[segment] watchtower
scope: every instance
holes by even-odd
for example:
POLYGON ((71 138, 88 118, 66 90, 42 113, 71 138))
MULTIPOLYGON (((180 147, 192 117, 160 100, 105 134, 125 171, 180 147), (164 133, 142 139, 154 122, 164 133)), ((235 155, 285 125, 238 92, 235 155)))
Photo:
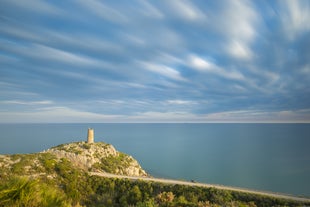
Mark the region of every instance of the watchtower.
POLYGON ((92 128, 88 128, 87 141, 87 143, 94 143, 94 129, 92 128))

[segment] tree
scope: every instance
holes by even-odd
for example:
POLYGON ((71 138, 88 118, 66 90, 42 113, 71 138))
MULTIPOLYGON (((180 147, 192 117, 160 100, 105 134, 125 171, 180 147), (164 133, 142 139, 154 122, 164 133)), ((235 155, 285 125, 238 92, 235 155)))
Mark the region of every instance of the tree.
POLYGON ((161 193, 156 196, 156 200, 158 201, 159 205, 167 206, 171 206, 170 205, 174 199, 175 196, 174 195, 172 192, 163 192, 161 193))
POLYGON ((142 194, 138 186, 136 185, 130 190, 129 195, 128 203, 131 204, 135 204, 140 201, 142 201, 142 194))

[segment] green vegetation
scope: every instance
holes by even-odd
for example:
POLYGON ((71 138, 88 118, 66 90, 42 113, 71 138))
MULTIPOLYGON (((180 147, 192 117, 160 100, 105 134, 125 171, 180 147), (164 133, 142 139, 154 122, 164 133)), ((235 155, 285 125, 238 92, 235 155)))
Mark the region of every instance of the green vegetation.
POLYGON ((45 168, 46 172, 53 172, 54 168, 55 170, 55 165, 57 164, 57 160, 55 156, 49 153, 42 153, 41 155, 40 153, 39 160, 44 168, 45 168))
POLYGON ((123 153, 119 153, 119 155, 117 156, 110 156, 102 158, 100 163, 98 163, 94 164, 93 168, 96 169, 100 169, 106 172, 111 173, 117 173, 121 172, 125 169, 129 167, 130 165, 131 159, 130 161, 129 156, 123 153))
MULTIPOLYGON (((74 145, 63 144, 53 147, 51 148, 53 149, 62 150, 66 152, 69 152, 77 154, 81 154, 83 152, 76 146, 82 145, 83 147, 87 146, 87 143, 79 142, 73 142, 75 143, 71 143, 74 145)), ((90 148, 89 144, 88 147, 90 148)))
POLYGON ((142 180, 133 181, 126 179, 120 179, 106 178, 95 176, 89 176, 83 172, 70 168, 70 163, 63 159, 60 163, 55 166, 55 170, 57 173, 57 178, 52 180, 47 181, 44 179, 31 179, 23 177, 18 178, 14 177, 0 183, 0 206, 88 206, 92 207, 101 206, 118 206, 123 207, 127 206, 146 207, 191 207, 224 206, 231 207, 240 206, 245 207, 264 206, 301 206, 310 205, 300 202, 281 199, 264 196, 225 190, 220 190, 213 188, 194 187, 179 185, 171 185, 152 182, 140 181, 142 180))
MULTIPOLYGON (((310 206, 310 203, 301 202, 235 191, 221 190, 214 188, 199 187, 180 185, 166 184, 148 181, 123 179, 107 178, 96 176, 90 176, 86 170, 75 166, 68 159, 64 158, 59 159, 53 154, 47 152, 37 154, 6 156, 1 157, 0 167, 0 207, 5 206, 11 207, 15 206, 20 207, 36 207, 65 206, 63 207, 75 206, 100 207, 98 206, 113 207, 182 207, 216 207, 220 206, 233 207, 237 206, 244 207, 253 207, 258 206, 262 207, 277 206, 310 206)), ((114 173, 118 170, 125 169, 132 158, 122 153, 118 153, 118 156, 110 156, 103 158, 97 167, 107 172, 114 173)), ((88 144, 82 145, 87 151, 88 144)))
POLYGON ((44 183, 37 180, 31 179, 24 177, 13 177, 1 183, 0 188, 0 206, 13 207, 31 207, 42 207, 40 206, 52 207, 56 206, 63 207, 70 206, 70 201, 63 194, 59 188, 44 183))
POLYGON ((83 146, 84 149, 90 149, 91 148, 90 144, 84 143, 83 146))

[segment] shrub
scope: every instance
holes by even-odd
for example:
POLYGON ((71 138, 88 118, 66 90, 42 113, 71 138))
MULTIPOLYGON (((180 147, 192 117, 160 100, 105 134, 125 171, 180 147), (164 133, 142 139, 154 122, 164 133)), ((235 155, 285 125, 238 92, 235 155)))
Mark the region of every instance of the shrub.
POLYGON ((56 187, 48 186, 44 183, 40 183, 39 180, 35 180, 23 177, 14 177, 3 183, 0 186, 0 206, 19 206, 46 207, 57 206, 64 207, 69 206, 64 195, 56 187))

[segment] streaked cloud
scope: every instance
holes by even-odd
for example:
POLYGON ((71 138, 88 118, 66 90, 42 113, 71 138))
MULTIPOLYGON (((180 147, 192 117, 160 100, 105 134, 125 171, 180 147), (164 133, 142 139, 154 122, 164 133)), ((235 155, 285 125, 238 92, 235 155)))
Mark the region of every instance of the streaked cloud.
POLYGON ((196 102, 187 100, 167 100, 166 102, 167 104, 178 105, 187 105, 198 104, 196 102))
POLYGON ((48 59, 54 61, 68 63, 73 64, 77 64, 77 65, 81 64, 90 65, 98 63, 94 60, 93 59, 74 54, 69 52, 53 48, 41 45, 36 45, 30 49, 34 50, 32 54, 37 58, 39 58, 48 59), (43 53, 44 55, 44 56, 42 55, 43 53))
POLYGON ((223 16, 220 21, 225 25, 223 28, 224 35, 227 37, 227 52, 234 57, 240 59, 249 59, 253 56, 251 48, 251 44, 255 37, 257 33, 256 29, 256 25, 258 20, 258 16, 253 5, 251 1, 241 1, 230 1, 227 5, 223 11, 223 16))
POLYGON ((218 67, 213 63, 209 61, 199 57, 195 55, 191 55, 189 58, 189 62, 192 67, 198 70, 205 71, 209 71, 216 70, 218 67))
POLYGON ((115 122, 118 118, 123 116, 115 115, 102 115, 94 113, 75 110, 67 107, 50 107, 48 108, 42 108, 34 111, 28 112, 0 112, 0 114, 3 119, 1 119, 1 123, 10 123, 14 122, 29 123, 34 123, 32 122, 41 123, 48 123, 53 122, 62 123, 69 122, 73 123, 88 122, 115 122))
POLYGON ((28 101, 12 100, 9 100, 5 101, 0 101, 0 104, 10 104, 25 105, 48 105, 53 104, 53 102, 48 100, 38 101, 30 101, 26 102, 28 101))
POLYGON ((130 2, 102 1, 48 2, 31 0, 26 3, 14 0, 8 1, 1 2, 0 13, 0 122, 74 122, 78 120, 82 122, 280 122, 310 122, 309 58, 310 50, 310 4, 308 0, 292 1, 255 1, 251 0, 223 1, 186 1, 152 1, 134 0, 130 2))
POLYGON ((284 0, 281 5, 282 10, 279 14, 281 18, 282 23, 287 36, 291 39, 295 38, 299 34, 310 30, 310 21, 309 23, 310 15, 310 5, 309 1, 305 0, 295 1, 284 0))
POLYGON ((181 1, 176 1, 166 2, 171 8, 174 14, 181 18, 185 20, 194 21, 202 20, 206 18, 206 17, 202 11, 197 7, 194 5, 193 5, 191 1, 183 0, 179 0, 181 1))
POLYGON ((245 78, 242 73, 236 70, 226 70, 220 67, 212 62, 202 58, 195 55, 191 55, 189 58, 189 65, 193 68, 200 71, 212 73, 223 77, 229 79, 242 80, 246 79, 245 78))
POLYGON ((144 16, 146 16, 157 19, 163 19, 165 15, 155 6, 148 2, 149 1, 140 0, 139 2, 142 6, 141 12, 142 12, 144 16))
POLYGON ((20 9, 23 11, 39 13, 44 14, 54 15, 58 15, 62 13, 62 10, 58 7, 56 7, 49 3, 43 1, 31 0, 30 0, 26 2, 21 2, 17 0, 4 0, 3 3, 4 3, 8 6, 12 6, 13 8, 20 9))
POLYGON ((251 50, 246 43, 236 40, 232 40, 227 46, 227 50, 229 54, 230 54, 234 57, 241 59, 250 59, 253 55, 251 50))
POLYGON ((83 8, 87 8, 91 11, 90 12, 95 14, 99 17, 107 20, 113 22, 121 22, 123 23, 127 21, 127 17, 117 10, 110 7, 106 5, 102 2, 101 1, 91 0, 87 1, 79 0, 78 2, 83 8))
POLYGON ((147 62, 140 62, 140 64, 142 68, 153 72, 168 78, 181 81, 185 81, 185 78, 182 77, 179 71, 177 71, 177 70, 165 65, 161 65, 147 62))

